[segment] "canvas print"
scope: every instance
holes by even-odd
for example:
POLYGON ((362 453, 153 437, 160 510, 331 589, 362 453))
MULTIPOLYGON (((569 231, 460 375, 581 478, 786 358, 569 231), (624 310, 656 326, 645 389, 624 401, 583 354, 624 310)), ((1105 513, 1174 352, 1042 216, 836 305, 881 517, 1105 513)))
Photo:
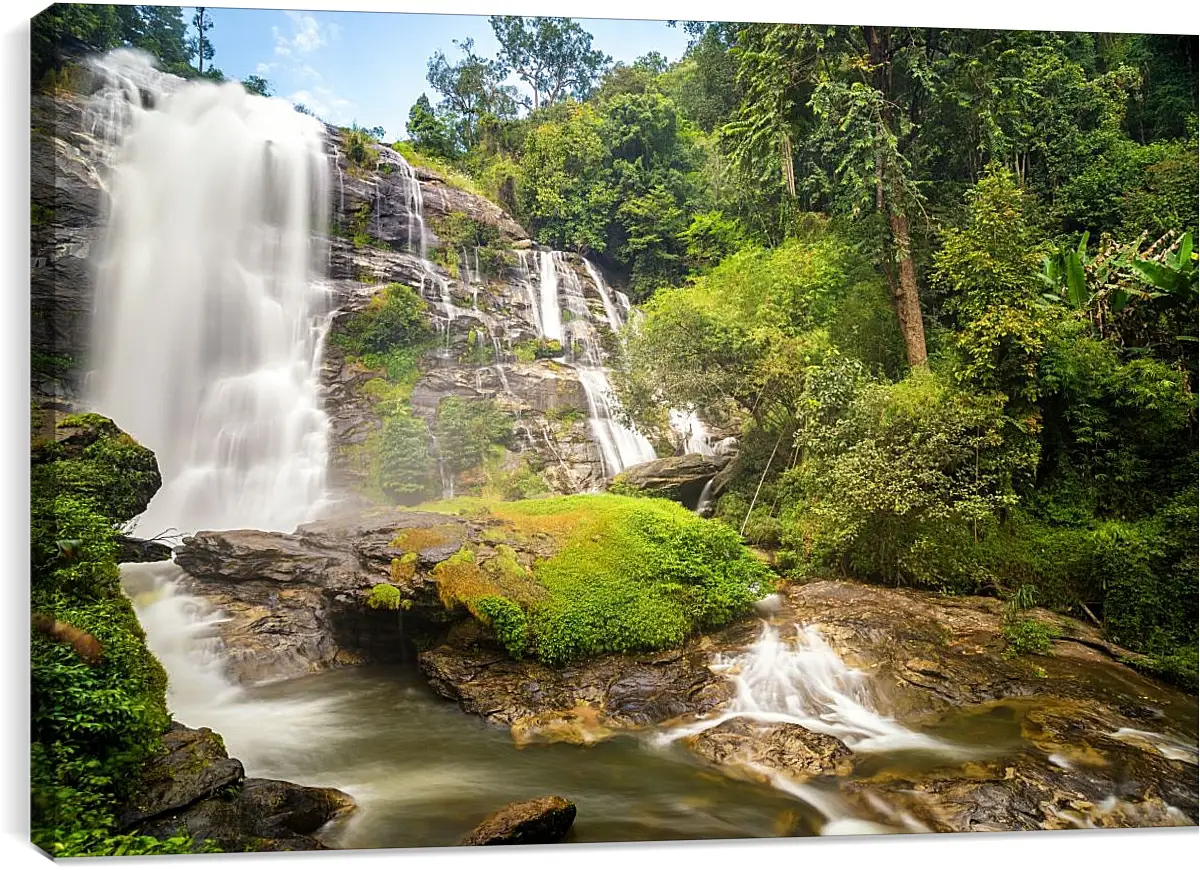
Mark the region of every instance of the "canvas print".
POLYGON ((31 840, 52 857, 1179 826, 1197 825, 1197 37, 1184 35, 54 4, 31 21, 31 840))

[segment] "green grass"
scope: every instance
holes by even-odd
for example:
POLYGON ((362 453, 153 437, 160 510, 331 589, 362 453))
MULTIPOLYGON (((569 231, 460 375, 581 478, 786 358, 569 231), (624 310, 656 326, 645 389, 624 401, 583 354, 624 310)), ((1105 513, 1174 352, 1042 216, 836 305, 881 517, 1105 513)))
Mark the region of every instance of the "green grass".
POLYGON ((474 181, 471 177, 463 173, 447 161, 418 152, 409 142, 399 141, 393 144, 393 148, 412 166, 425 168, 441 176, 449 186, 453 187, 486 199, 487 195, 474 181))

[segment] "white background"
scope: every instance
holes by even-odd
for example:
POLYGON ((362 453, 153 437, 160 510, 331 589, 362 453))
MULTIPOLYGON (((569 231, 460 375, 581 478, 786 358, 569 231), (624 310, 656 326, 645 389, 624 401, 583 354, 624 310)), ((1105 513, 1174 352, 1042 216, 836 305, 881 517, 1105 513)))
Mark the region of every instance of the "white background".
MULTIPOLYGON (((414 868, 464 866, 498 870, 560 867, 582 870, 620 865, 703 868, 761 864, 787 869, 828 865, 843 870, 884 867, 890 870, 949 867, 977 870, 1053 867, 1140 870, 1150 864, 1160 870, 1196 866, 1198 828, 1157 831, 1084 831, 706 842, 679 844, 529 847, 501 849, 439 849, 167 858, 85 859, 81 865, 100 867, 239 867, 309 868, 406 866, 414 868)), ((0 571, 0 680, 0 870, 49 864, 28 842, 28 395, 28 59, 29 17, 48 4, 23 0, 4 0, 0 18, 0 143, 3 165, 0 212, 4 272, 0 284, 0 377, 2 452, 0 551, 5 570, 0 571)), ((1075 0, 1007 0, 1001 3, 859 0, 852 3, 749 0, 734 5, 706 0, 398 0, 389 2, 257 3, 259 7, 487 14, 564 15, 591 17, 764 21, 1140 32, 1197 33, 1200 4, 1170 0, 1113 5, 1075 0)))

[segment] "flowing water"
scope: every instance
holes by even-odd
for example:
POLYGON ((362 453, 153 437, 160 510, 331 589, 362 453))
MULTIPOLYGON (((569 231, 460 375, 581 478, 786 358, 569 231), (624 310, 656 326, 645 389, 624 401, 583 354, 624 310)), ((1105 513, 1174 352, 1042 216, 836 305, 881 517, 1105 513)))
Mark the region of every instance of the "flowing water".
MULTIPOLYGON (((543 338, 563 342, 564 351, 574 366, 588 404, 589 429, 601 456, 604 476, 611 477, 629 466, 656 458, 656 451, 644 435, 620 421, 620 406, 602 362, 600 342, 590 318, 589 310, 579 278, 562 252, 538 252, 540 275, 534 324, 543 338), (571 318, 564 324, 563 302, 571 318)), ((620 327, 620 320, 612 301, 612 295, 595 268, 585 259, 585 265, 605 308, 610 326, 620 327)))
POLYGON ((97 261, 95 335, 91 403, 156 453, 164 484, 140 522, 142 532, 239 527, 289 531, 322 504, 327 456, 327 422, 317 395, 322 338, 329 321, 329 299, 320 279, 327 251, 318 233, 325 228, 329 165, 320 124, 281 101, 248 95, 238 83, 169 85, 170 78, 155 75, 145 55, 119 51, 93 63, 103 85, 92 100, 92 117, 106 120, 100 132, 112 145, 112 175, 106 180, 109 214, 97 261))
POLYGON ((493 726, 436 696, 414 669, 390 666, 348 668, 261 686, 237 687, 224 676, 215 629, 221 619, 202 599, 182 593, 176 584, 181 570, 167 562, 123 566, 123 584, 133 600, 150 646, 170 673, 168 700, 174 718, 190 726, 204 725, 221 734, 231 755, 242 760, 248 775, 340 788, 355 797, 359 809, 320 834, 329 845, 348 848, 452 845, 493 810, 509 802, 549 793, 568 794, 580 812, 568 839, 575 842, 752 837, 818 833, 824 817, 808 804, 767 785, 731 780, 708 768, 679 746, 659 745, 638 737, 622 737, 588 747, 559 744, 516 747, 507 729, 493 726))

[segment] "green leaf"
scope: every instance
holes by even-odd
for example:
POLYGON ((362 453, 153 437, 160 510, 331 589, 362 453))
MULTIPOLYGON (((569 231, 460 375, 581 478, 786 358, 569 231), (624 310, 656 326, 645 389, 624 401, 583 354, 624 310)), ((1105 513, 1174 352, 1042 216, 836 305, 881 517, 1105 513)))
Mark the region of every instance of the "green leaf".
POLYGON ((1070 252, 1066 256, 1067 297, 1073 307, 1081 309, 1086 306, 1089 294, 1087 290, 1086 279, 1079 256, 1074 252, 1070 252))
POLYGON ((1186 270, 1191 260, 1194 248, 1192 233, 1189 232, 1183 236, 1178 250, 1177 259, 1181 269, 1186 270))

